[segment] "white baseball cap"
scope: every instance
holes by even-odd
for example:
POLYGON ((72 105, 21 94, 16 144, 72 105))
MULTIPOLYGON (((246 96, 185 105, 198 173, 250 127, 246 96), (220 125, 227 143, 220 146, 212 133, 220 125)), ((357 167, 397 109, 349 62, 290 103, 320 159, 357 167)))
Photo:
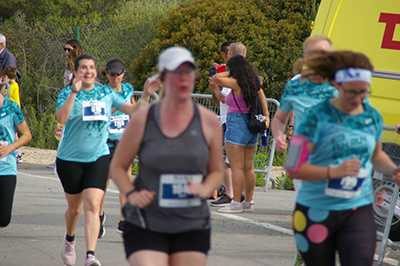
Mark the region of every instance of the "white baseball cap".
POLYGON ((160 73, 164 71, 165 70, 171 71, 175 70, 181 65, 186 62, 191 63, 197 69, 197 65, 193 56, 191 52, 187 49, 183 47, 175 46, 166 49, 159 55, 158 62, 158 72, 160 73))

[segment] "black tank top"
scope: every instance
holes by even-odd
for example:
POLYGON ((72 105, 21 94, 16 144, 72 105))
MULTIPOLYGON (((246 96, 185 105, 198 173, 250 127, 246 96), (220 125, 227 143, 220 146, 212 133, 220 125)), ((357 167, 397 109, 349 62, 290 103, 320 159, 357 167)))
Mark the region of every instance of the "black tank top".
POLYGON ((207 168, 209 160, 209 149, 203 134, 198 107, 193 102, 194 115, 188 127, 177 137, 169 138, 162 133, 159 121, 161 106, 161 101, 150 107, 146 123, 144 134, 139 153, 139 173, 133 184, 139 190, 146 189, 157 193, 152 203, 143 209, 135 208, 128 213, 127 221, 139 226, 155 231, 170 233, 209 228, 210 222, 210 214, 206 201, 187 194, 187 178, 193 179, 202 182, 207 173, 207 168))

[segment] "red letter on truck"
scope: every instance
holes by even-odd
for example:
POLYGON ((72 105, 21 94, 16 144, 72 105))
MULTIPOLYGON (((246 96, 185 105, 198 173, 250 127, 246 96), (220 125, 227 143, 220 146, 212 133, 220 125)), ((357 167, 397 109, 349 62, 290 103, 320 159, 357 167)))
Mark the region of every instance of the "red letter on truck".
POLYGON ((381 48, 385 49, 389 49, 400 50, 400 41, 394 41, 393 38, 396 25, 396 24, 400 24, 400 14, 381 13, 379 20, 379 22, 386 23, 385 31, 383 37, 381 48))

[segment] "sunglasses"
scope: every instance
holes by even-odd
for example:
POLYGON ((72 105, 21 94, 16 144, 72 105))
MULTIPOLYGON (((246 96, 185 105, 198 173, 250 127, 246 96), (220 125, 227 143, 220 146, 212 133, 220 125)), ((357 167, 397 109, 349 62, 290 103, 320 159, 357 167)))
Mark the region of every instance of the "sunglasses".
POLYGON ((65 48, 63 48, 65 52, 67 51, 69 52, 74 49, 63 47, 65 48))

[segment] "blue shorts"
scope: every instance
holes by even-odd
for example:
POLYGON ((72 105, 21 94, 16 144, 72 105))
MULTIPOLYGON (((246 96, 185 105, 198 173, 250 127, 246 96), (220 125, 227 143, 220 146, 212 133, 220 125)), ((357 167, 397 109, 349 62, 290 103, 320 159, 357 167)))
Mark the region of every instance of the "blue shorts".
POLYGON ((250 121, 250 114, 234 113, 228 113, 227 116, 225 137, 224 138, 224 143, 229 143, 240 146, 256 146, 258 139, 258 133, 251 133, 249 129, 248 130, 248 125, 250 121))

